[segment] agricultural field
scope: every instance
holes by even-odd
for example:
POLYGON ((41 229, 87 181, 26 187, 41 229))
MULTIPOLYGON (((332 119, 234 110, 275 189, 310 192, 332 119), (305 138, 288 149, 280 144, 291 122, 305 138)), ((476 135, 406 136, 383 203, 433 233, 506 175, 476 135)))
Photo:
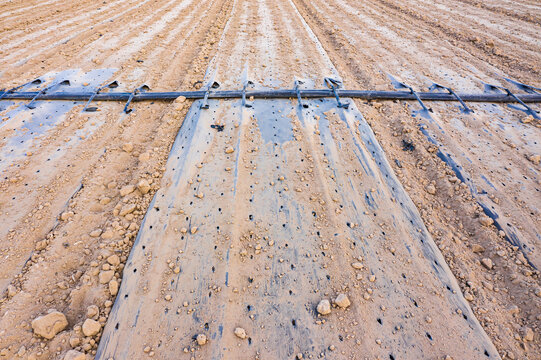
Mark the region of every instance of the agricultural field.
POLYGON ((504 87, 516 94, 541 93, 541 2, 533 0, 363 1, 333 0, 105 0, 0 0, 0 359, 446 359, 541 359, 541 137, 540 102, 528 103, 530 111, 518 103, 394 100, 323 97, 248 97, 133 101, 125 111, 126 101, 94 100, 84 112, 85 101, 6 98, 5 88, 23 92, 91 92, 114 81, 119 85, 102 91, 130 93, 144 85, 146 93, 233 90, 328 89, 326 79, 336 79, 344 90, 404 91, 404 85, 423 93, 435 82, 463 94, 506 94, 490 85, 504 87))

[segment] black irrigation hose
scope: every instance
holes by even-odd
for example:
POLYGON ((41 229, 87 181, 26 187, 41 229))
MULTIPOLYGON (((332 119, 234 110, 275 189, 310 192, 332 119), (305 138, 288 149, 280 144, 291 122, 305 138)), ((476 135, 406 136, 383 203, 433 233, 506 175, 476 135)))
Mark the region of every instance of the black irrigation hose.
MULTIPOLYGON (((343 90, 337 89, 336 93, 341 97, 357 98, 367 100, 417 100, 414 94, 409 91, 377 91, 355 90, 343 90)), ((204 99, 206 91, 190 91, 186 92, 149 92, 139 93, 134 96, 132 101, 173 100, 181 96, 191 99, 204 99)), ((457 94, 463 101, 472 102, 505 103, 513 103, 518 101, 514 98, 504 93, 498 94, 483 93, 479 94, 457 94)), ((88 100, 96 93, 90 92, 56 92, 42 94, 35 100, 62 100, 83 101, 88 100)), ((297 90, 292 89, 284 90, 254 90, 245 92, 245 97, 264 98, 298 98, 297 90)), ((133 93, 127 92, 97 93, 92 100, 96 101, 127 101, 133 93)), ((458 101, 455 95, 446 93, 416 92, 421 100, 434 101, 458 101)), ((303 98, 331 98, 335 96, 332 90, 328 89, 298 90, 303 98)), ((1 100, 33 99, 39 92, 0 92, 1 100)), ((211 91, 207 98, 220 99, 242 98, 243 90, 234 90, 232 91, 211 91)), ((526 103, 541 103, 541 94, 516 94, 517 98, 526 103)))

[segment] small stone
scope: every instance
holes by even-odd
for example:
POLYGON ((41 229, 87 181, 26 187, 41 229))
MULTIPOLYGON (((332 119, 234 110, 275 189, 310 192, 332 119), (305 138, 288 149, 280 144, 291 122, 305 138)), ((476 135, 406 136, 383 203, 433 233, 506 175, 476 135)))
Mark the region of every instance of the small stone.
POLYGON ((225 153, 228 154, 229 154, 234 152, 234 148, 232 147, 228 147, 225 149, 225 153))
POLYGON ((194 226, 196 227, 192 227, 190 231, 192 233, 190 234, 195 234, 197 232, 198 228, 199 227, 194 226))
POLYGON ((105 284, 109 283, 112 279, 113 277, 115 272, 112 270, 108 270, 106 271, 101 271, 99 275, 99 281, 101 284, 105 284))
POLYGON ((521 122, 526 124, 531 122, 535 119, 534 118, 532 115, 528 115, 527 117, 521 119, 521 122))
POLYGON ((472 247, 472 251, 475 253, 481 253, 485 251, 484 247, 480 246, 482 245, 477 244, 473 244, 472 247))
POLYGON ((317 312, 322 315, 326 315, 331 313, 331 306, 329 300, 323 299, 325 300, 321 300, 317 306, 317 312))
POLYGON ((111 265, 116 266, 120 264, 120 259, 118 255, 114 254, 107 258, 107 262, 111 265))
POLYGON ((70 345, 73 349, 74 348, 80 345, 81 341, 82 340, 78 337, 71 337, 69 340, 70 345))
POLYGON ((118 292, 119 286, 119 284, 117 280, 111 280, 108 285, 111 296, 116 296, 118 292))
POLYGON ((241 328, 242 327, 237 327, 236 329, 235 327, 234 333, 238 338, 245 339, 247 335, 245 329, 241 328))
POLYGON ((111 230, 109 229, 107 230, 101 234, 102 239, 109 239, 113 238, 114 234, 115 233, 111 230))
POLYGON ((63 212, 60 217, 62 221, 67 221, 72 215, 73 217, 73 212, 63 212))
POLYGON ((68 322, 64 314, 54 310, 46 315, 38 317, 32 321, 32 328, 35 334, 47 339, 52 339, 57 334, 68 326, 68 322))
POLYGON ((346 308, 350 306, 351 304, 349 298, 344 294, 339 294, 335 300, 334 303, 338 306, 342 308, 346 308))
POLYGON ((140 154, 138 158, 140 160, 138 161, 144 162, 150 160, 150 154, 149 152, 145 152, 141 154, 140 154))
POLYGON ((100 229, 96 229, 91 232, 90 232, 89 236, 95 238, 100 236, 102 232, 102 230, 100 229))
POLYGON ((201 346, 206 344, 207 342, 207 336, 204 334, 198 334, 196 338, 197 343, 201 346))
POLYGON ((21 346, 18 351, 17 354, 19 357, 23 357, 26 353, 26 348, 25 346, 21 346))
POLYGON ((84 353, 74 350, 70 350, 65 354, 64 359, 65 360, 84 360, 86 359, 86 355, 84 353))
POLYGON ((485 215, 483 215, 479 217, 479 222, 484 226, 489 226, 494 223, 493 219, 485 215))
POLYGON ((10 284, 7 288, 7 294, 8 298, 11 298, 16 295, 17 291, 16 292, 16 287, 10 284))
POLYGON ((484 281, 481 282, 483 286, 484 287, 490 291, 493 291, 494 289, 494 287, 490 282, 484 281))
POLYGON ((194 194, 194 196, 200 199, 201 199, 205 196, 204 195, 201 191, 200 193, 194 194))
POLYGON ((529 327, 523 327, 521 330, 523 341, 528 342, 530 342, 534 340, 534 334, 533 330, 529 327))
POLYGON ((123 150, 126 152, 131 153, 129 152, 133 151, 134 147, 132 143, 130 141, 129 143, 125 143, 122 147, 122 151, 123 150))
POLYGON ((537 154, 533 154, 528 157, 528 160, 537 165, 539 165, 541 161, 541 155, 537 154))
POLYGON ((142 179, 138 182, 137 186, 138 190, 143 194, 147 194, 150 190, 150 185, 146 179, 142 179))
POLYGON ((99 202, 100 202, 101 205, 106 205, 110 203, 111 202, 111 198, 107 197, 102 197, 104 198, 101 198, 99 202))
POLYGON ((432 184, 431 184, 427 186, 426 189, 427 192, 432 195, 436 194, 436 189, 434 185, 432 184))
POLYGON ((350 265, 355 269, 359 269, 357 270, 363 269, 363 264, 359 262, 355 262, 350 265))
POLYGON ((94 305, 90 305, 87 309, 87 318, 95 318, 98 314, 99 316, 99 310, 98 306, 94 305))
POLYGON ((125 204, 127 205, 123 206, 119 213, 120 216, 124 216, 132 213, 136 208, 136 204, 125 204))
POLYGON ((144 353, 149 353, 151 351, 151 347, 149 346, 147 346, 143 349, 144 353))
POLYGON ((35 247, 36 251, 40 251, 45 249, 46 248, 48 244, 47 245, 47 240, 42 240, 37 242, 35 247))
POLYGON ((470 302, 474 300, 474 298, 472 294, 468 292, 467 291, 464 295, 464 297, 467 301, 471 301, 470 302))
POLYGON ((127 185, 121 188, 120 193, 121 196, 123 197, 131 193, 135 190, 135 186, 131 184, 129 185, 127 185))
POLYGON ((488 269, 492 269, 493 267, 493 263, 491 259, 489 258, 483 258, 481 261, 482 265, 486 268, 488 269))
POLYGON ((84 335, 90 337, 95 335, 98 334, 101 328, 101 324, 99 322, 92 319, 86 319, 82 327, 82 331, 84 335))
POLYGON ((520 308, 516 305, 512 305, 507 308, 509 309, 507 309, 510 314, 515 315, 513 314, 518 314, 520 312, 520 308))

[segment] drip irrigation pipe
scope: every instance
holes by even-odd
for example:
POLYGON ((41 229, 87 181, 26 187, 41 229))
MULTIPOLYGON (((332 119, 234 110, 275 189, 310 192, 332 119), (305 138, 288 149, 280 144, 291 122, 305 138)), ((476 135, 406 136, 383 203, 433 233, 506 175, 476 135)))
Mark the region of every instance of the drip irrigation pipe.
POLYGON ((456 95, 465 102, 512 103, 518 103, 517 99, 525 103, 541 103, 541 94, 516 94, 516 98, 507 94, 484 93, 478 94, 456 94, 424 92, 398 91, 372 91, 368 90, 320 89, 303 90, 299 89, 284 89, 280 90, 254 90, 210 91, 206 90, 200 91, 168 92, 140 92, 135 94, 131 92, 111 92, 105 93, 85 92, 68 92, 40 93, 36 91, 30 92, 14 92, 4 91, 0 92, 0 100, 58 100, 87 101, 91 98, 95 101, 129 101, 138 101, 167 100, 171 101, 181 96, 191 99, 228 99, 248 97, 259 98, 296 98, 300 95, 304 98, 332 98, 337 96, 370 100, 412 100, 441 101, 458 101, 456 95))

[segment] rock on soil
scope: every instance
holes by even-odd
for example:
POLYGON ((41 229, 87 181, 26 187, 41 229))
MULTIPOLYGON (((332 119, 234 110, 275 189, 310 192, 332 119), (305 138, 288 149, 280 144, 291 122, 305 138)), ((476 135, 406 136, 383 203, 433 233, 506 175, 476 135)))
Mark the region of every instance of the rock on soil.
POLYGON ((86 355, 85 354, 75 350, 70 350, 65 354, 64 359, 65 360, 84 360, 86 359, 86 355))
POLYGON ((485 250, 481 245, 477 244, 473 244, 472 247, 472 251, 475 253, 481 253, 485 251, 485 250))
POLYGON ((101 271, 99 275, 99 281, 101 284, 105 284, 109 283, 112 279, 114 275, 114 271, 112 270, 108 270, 106 271, 101 271))
POLYGON ((207 338, 205 334, 198 334, 196 338, 197 343, 201 346, 206 344, 207 342, 207 338))
POLYGON ((483 216, 480 216, 479 221, 483 226, 489 226, 494 223, 493 219, 485 215, 481 215, 483 216))
POLYGON ((132 143, 126 143, 122 146, 122 150, 124 150, 124 151, 129 153, 129 152, 133 151, 134 147, 132 143))
POLYGON ((120 259, 118 255, 115 254, 110 256, 107 259, 107 261, 110 265, 117 266, 120 264, 120 259))
POLYGON ((317 306, 317 312, 322 315, 326 315, 331 313, 331 306, 329 300, 328 300, 324 299, 326 300, 321 300, 317 306))
POLYGON ((235 327, 234 333, 238 338, 245 339, 247 335, 245 329, 238 327, 236 329, 235 327))
POLYGON ((123 197, 131 193, 135 190, 135 186, 130 184, 131 185, 127 185, 121 188, 120 193, 121 196, 123 197))
POLYGON ((150 190, 150 185, 147 180, 143 179, 139 181, 137 185, 138 190, 143 194, 147 194, 150 190))
POLYGON ((64 314, 55 310, 48 314, 37 318, 32 321, 32 328, 35 334, 39 335, 47 339, 52 339, 57 334, 68 326, 68 322, 64 314))
POLYGON ((99 310, 98 306, 94 305, 90 305, 87 309, 87 318, 94 318, 99 314, 99 310))
POLYGON ((119 286, 119 285, 118 281, 114 280, 111 280, 108 285, 111 296, 116 296, 118 292, 119 286))
POLYGON ((346 294, 339 294, 335 300, 336 301, 334 301, 336 305, 342 308, 346 308, 350 306, 350 301, 346 294))
POLYGON ((82 330, 84 335, 89 337, 98 334, 101 328, 101 324, 99 322, 92 319, 86 319, 84 323, 83 322, 82 330))
POLYGON ((493 267, 493 263, 491 259, 489 258, 483 258, 481 261, 482 265, 486 268, 488 269, 492 269, 493 267))

